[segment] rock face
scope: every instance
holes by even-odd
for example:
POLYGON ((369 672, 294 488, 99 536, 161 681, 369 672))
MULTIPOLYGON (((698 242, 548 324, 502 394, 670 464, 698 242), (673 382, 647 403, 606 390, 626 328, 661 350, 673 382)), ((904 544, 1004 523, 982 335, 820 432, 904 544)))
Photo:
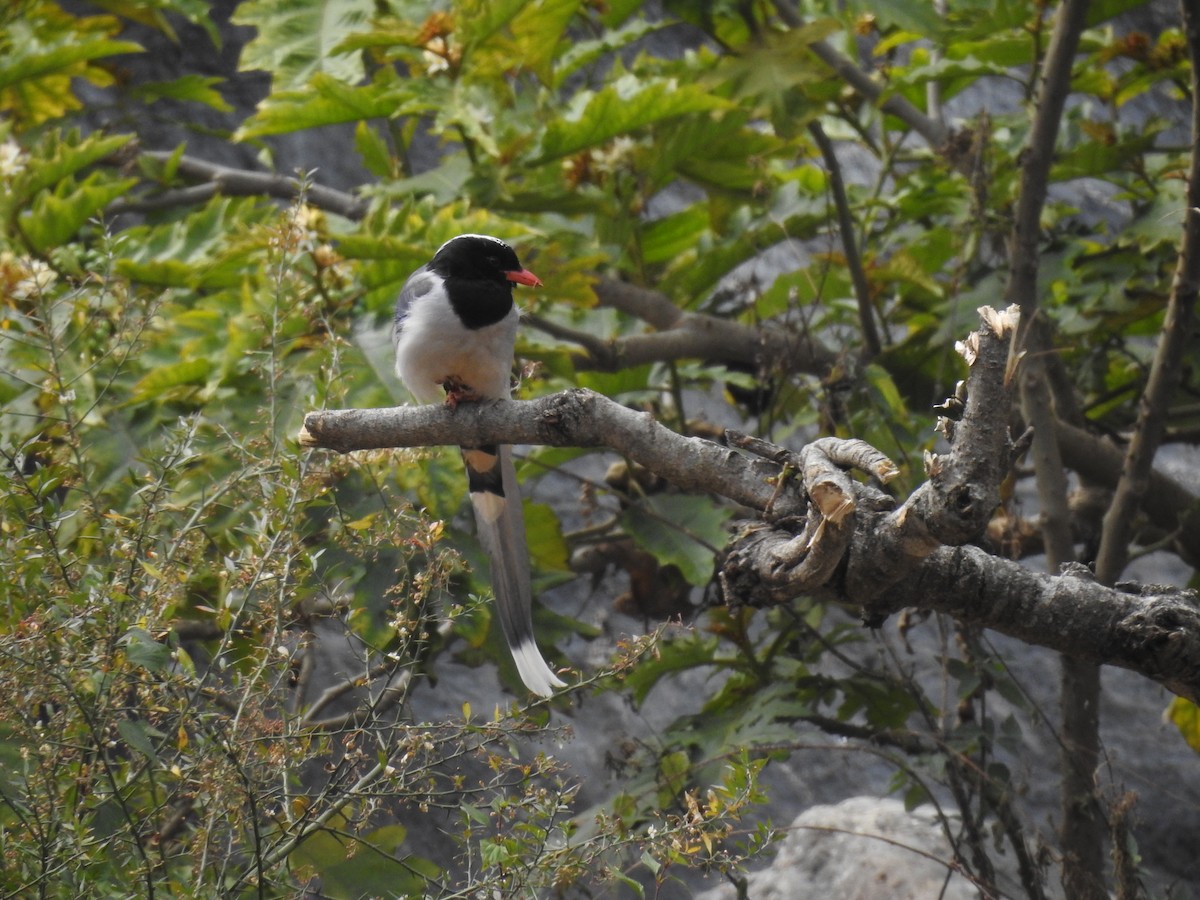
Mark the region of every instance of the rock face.
MULTIPOLYGON (((795 900, 799 898, 837 898, 841 900, 976 900, 982 894, 969 880, 952 869, 954 854, 934 811, 924 807, 909 813, 898 800, 854 797, 837 804, 813 806, 793 820, 770 866, 748 876, 746 896, 761 900, 795 900)), ((737 891, 731 884, 697 895, 698 900, 736 900, 737 891)))

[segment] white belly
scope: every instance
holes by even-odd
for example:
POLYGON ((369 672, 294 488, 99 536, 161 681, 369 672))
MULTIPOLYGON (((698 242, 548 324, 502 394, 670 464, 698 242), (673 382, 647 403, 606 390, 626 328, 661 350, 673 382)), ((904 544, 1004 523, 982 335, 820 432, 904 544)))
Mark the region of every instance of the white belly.
POLYGON ((417 401, 423 403, 437 403, 443 399, 442 381, 455 379, 483 398, 504 399, 510 397, 514 346, 519 314, 515 306, 510 314, 496 324, 477 329, 468 329, 442 306, 439 316, 432 313, 440 307, 430 303, 417 303, 410 309, 397 343, 396 372, 417 401))

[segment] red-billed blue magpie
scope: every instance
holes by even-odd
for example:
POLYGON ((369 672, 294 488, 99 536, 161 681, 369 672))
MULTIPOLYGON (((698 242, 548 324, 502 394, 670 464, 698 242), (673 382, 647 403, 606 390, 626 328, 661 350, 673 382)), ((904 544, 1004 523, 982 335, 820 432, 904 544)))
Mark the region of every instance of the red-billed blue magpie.
MULTIPOLYGON (((513 285, 541 286, 541 280, 522 266, 514 250, 502 240, 486 235, 464 234, 445 242, 430 261, 411 274, 398 295, 393 336, 396 372, 417 401, 427 403, 509 399, 519 312, 513 301, 513 285)), ((549 668, 536 645, 532 624, 530 571, 521 500, 508 445, 462 448, 480 542, 490 558, 493 585, 500 621, 522 681, 532 692, 546 697, 565 685, 549 668)))

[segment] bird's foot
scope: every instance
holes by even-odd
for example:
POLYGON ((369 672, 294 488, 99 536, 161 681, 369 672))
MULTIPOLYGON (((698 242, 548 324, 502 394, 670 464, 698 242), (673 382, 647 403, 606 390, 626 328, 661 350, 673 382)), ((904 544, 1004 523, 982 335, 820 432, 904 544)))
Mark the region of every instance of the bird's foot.
POLYGON ((444 404, 451 409, 456 409, 460 402, 478 402, 484 398, 455 376, 450 376, 439 382, 446 393, 444 404))

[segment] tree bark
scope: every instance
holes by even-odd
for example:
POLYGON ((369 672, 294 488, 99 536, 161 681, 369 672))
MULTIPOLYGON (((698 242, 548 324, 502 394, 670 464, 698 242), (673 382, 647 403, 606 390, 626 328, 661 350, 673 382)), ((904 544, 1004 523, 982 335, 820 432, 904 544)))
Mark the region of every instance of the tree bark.
MULTIPOLYGON (((1194 592, 1126 586, 1106 587, 1072 573, 1055 576, 1036 573, 972 546, 953 548, 899 539, 895 499, 853 480, 854 526, 834 575, 819 589, 824 595, 852 605, 859 603, 839 576, 852 558, 877 560, 878 579, 872 609, 883 616, 909 607, 947 613, 963 622, 987 628, 1097 664, 1115 665, 1134 670, 1193 701, 1200 701, 1200 605, 1194 592), (884 521, 892 532, 884 551, 877 532, 884 521), (915 553, 894 553, 896 547, 915 549, 915 553)), ((785 478, 785 464, 707 440, 678 435, 653 420, 590 391, 573 390, 533 400, 460 405, 454 410, 439 406, 311 412, 306 418, 300 444, 346 452, 362 449, 503 443, 608 447, 684 489, 722 495, 758 513, 762 521, 734 543, 726 570, 736 561, 741 568, 730 574, 739 585, 752 582, 762 602, 781 602, 797 592, 776 588, 779 547, 793 541, 813 510, 799 480, 785 478)))

